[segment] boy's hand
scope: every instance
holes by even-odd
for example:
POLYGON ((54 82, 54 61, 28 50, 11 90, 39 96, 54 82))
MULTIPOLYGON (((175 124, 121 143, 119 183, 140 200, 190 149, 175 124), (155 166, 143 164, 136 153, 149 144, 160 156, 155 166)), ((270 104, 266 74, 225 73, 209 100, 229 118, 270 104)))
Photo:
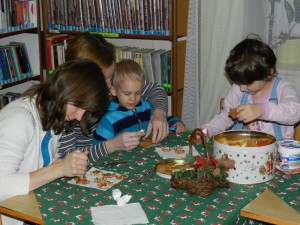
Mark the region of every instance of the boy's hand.
POLYGON ((181 133, 184 131, 185 131, 185 127, 183 123, 179 122, 177 122, 172 125, 176 127, 176 134, 181 133))
POLYGON ((257 104, 244 104, 246 105, 241 105, 238 107, 237 108, 237 118, 238 120, 243 122, 244 123, 248 123, 250 122, 258 119, 261 118, 262 114, 262 109, 261 105, 257 104))

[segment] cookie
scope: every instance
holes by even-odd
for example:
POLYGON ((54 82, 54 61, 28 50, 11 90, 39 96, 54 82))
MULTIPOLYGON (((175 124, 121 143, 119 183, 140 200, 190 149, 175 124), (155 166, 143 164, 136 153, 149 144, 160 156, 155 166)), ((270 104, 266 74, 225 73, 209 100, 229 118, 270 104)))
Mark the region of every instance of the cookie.
POLYGON ((235 108, 231 108, 229 112, 229 116, 233 119, 237 119, 237 109, 235 108))
POLYGON ((143 139, 145 140, 140 141, 139 146, 141 146, 143 148, 148 148, 154 145, 154 144, 151 140, 147 139, 143 139))

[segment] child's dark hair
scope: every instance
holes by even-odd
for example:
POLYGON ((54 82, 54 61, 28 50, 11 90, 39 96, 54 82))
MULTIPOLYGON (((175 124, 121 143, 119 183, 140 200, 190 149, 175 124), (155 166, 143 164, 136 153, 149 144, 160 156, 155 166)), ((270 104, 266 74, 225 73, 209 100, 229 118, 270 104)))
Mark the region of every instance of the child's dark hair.
POLYGON ((271 70, 272 68, 275 75, 276 71, 276 57, 273 51, 267 44, 260 40, 256 38, 251 38, 247 37, 246 39, 236 45, 230 52, 230 54, 226 61, 225 71, 226 71, 229 77, 235 84, 241 85, 247 85, 251 84, 255 81, 260 80, 267 80, 270 78, 271 70))

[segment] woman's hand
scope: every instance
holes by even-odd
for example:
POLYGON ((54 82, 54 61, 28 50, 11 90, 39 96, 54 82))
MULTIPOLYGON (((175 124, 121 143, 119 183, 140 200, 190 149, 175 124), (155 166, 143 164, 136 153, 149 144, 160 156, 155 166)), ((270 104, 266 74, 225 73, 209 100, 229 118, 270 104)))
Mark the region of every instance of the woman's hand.
POLYGON ((88 153, 87 151, 83 152, 78 151, 74 151, 66 155, 66 157, 62 159, 59 159, 54 162, 48 166, 32 172, 30 172, 30 185, 29 190, 31 191, 36 189, 37 188, 54 180, 63 177, 72 177, 80 175, 84 175, 86 173, 88 164, 88 153))
POLYGON ((167 137, 169 132, 169 126, 167 122, 166 115, 166 114, 163 110, 159 109, 155 109, 152 117, 148 126, 146 136, 145 134, 145 139, 147 139, 150 135, 152 132, 152 142, 154 143, 158 143, 167 137))
POLYGON ((117 150, 127 150, 125 151, 131 150, 138 146, 141 138, 145 134, 143 130, 135 132, 125 132, 120 134, 109 140, 108 140, 105 142, 106 148, 109 153, 111 153, 117 150))
POLYGON ((71 177, 77 176, 79 175, 83 175, 86 173, 88 165, 89 165, 88 160, 88 153, 87 151, 83 152, 77 151, 76 151, 69 153, 63 160, 62 158, 64 176, 71 177))

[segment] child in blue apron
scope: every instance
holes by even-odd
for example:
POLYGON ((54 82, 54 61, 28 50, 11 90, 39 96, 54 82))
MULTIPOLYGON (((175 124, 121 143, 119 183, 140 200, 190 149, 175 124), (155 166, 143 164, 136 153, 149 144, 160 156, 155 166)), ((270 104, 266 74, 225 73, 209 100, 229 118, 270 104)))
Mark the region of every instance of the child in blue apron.
POLYGON ((234 84, 232 86, 224 100, 222 111, 207 123, 201 126, 201 128, 207 128, 209 138, 216 133, 224 131, 228 129, 247 129, 260 131, 274 135, 277 140, 289 139, 293 139, 294 133, 294 126, 300 119, 300 100, 297 91, 293 85, 278 76, 276 69, 276 57, 272 49, 266 44, 257 38, 250 38, 249 37, 236 45, 230 52, 230 54, 226 61, 225 71, 227 72, 228 76, 234 84), (231 118, 228 113, 231 109, 236 109, 237 115, 236 119, 231 118))

